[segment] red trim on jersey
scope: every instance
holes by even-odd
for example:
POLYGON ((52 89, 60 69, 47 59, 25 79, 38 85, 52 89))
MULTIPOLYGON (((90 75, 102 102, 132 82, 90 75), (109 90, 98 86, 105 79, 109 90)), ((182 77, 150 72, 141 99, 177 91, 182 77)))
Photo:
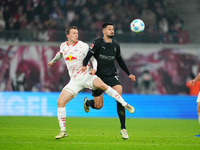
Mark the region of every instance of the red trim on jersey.
POLYGON ((78 39, 77 42, 72 46, 74 46, 78 43, 78 39))
MULTIPOLYGON (((78 39, 77 42, 73 45, 71 46, 74 46, 78 43, 78 39)), ((69 46, 68 42, 65 43, 69 46)))

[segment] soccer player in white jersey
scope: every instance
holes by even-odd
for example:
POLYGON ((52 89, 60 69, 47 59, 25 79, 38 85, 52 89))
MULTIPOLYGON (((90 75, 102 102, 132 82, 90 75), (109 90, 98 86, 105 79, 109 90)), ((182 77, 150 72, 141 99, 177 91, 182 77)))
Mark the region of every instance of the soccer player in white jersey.
MULTIPOLYGON (((197 107, 198 119, 200 125, 200 91, 197 98, 197 107)), ((190 84, 193 85, 194 85, 196 81, 200 80, 200 72, 196 77, 196 78, 190 81, 190 84)), ((200 132, 199 135, 195 135, 196 137, 200 137, 200 132)))
POLYGON ((54 138, 59 139, 65 137, 68 135, 65 127, 66 117, 66 109, 65 107, 68 102, 75 97, 79 92, 80 91, 85 88, 96 89, 100 89, 104 91, 110 96, 112 97, 124 106, 130 113, 134 113, 134 108, 125 102, 124 100, 117 91, 116 91, 109 86, 104 83, 101 79, 94 74, 96 71, 97 66, 97 62, 95 58, 91 58, 93 69, 91 69, 89 65, 87 65, 87 69, 83 72, 81 71, 82 65, 83 60, 87 53, 89 49, 89 46, 85 43, 81 41, 78 40, 78 31, 77 27, 73 26, 66 29, 65 33, 68 40, 60 45, 60 52, 58 52, 54 58, 47 64, 51 67, 54 63, 62 58, 64 58, 65 62, 67 66, 70 77, 70 80, 68 84, 63 88, 57 101, 58 113, 58 119, 61 130, 60 129, 60 133, 54 138))

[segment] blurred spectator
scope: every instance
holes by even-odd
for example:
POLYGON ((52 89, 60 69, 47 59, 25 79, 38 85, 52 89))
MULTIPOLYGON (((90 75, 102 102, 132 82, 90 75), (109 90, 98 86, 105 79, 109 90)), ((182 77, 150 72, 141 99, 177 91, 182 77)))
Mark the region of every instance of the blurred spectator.
POLYGON ((158 25, 159 34, 158 39, 159 37, 158 41, 160 42, 164 42, 165 44, 166 40, 166 36, 169 30, 169 25, 168 21, 166 17, 163 17, 159 20, 158 25))
MULTIPOLYGON (((7 40, 14 40, 27 41, 31 40, 40 41, 44 41, 44 39, 48 41, 55 41, 63 40, 59 34, 59 30, 63 30, 67 27, 74 25, 78 26, 80 31, 90 32, 88 36, 83 36, 83 40, 87 41, 101 35, 98 30, 103 22, 111 22, 115 25, 116 33, 123 35, 125 34, 123 41, 131 41, 129 34, 131 32, 129 28, 130 23, 133 19, 142 18, 146 26, 144 33, 146 39, 136 41, 149 42, 157 42, 157 39, 165 42, 172 43, 179 42, 178 33, 182 28, 184 22, 173 14, 168 13, 165 8, 170 5, 172 0, 159 1, 155 0, 124 0, 126 1, 118 0, 101 0, 101 3, 97 0, 25 0, 1 0, 0 3, 3 20, 0 19, 4 27, 3 30, 7 31, 7 40), (41 34, 47 32, 49 38, 42 38, 41 34), (168 21, 169 28, 166 21, 168 21), (40 31, 45 30, 47 31, 40 31)), ((182 31, 180 35, 184 34, 182 31)))
POLYGON ((189 80, 186 84, 186 85, 189 89, 189 95, 197 96, 200 90, 200 81, 197 81, 193 86, 191 85, 190 84, 189 80))
POLYGON ((16 75, 14 79, 13 78, 12 83, 13 91, 25 91, 25 87, 26 83, 25 81, 26 81, 25 73, 22 72, 18 70, 16 73, 16 75))
POLYGON ((183 27, 183 21, 178 17, 176 17, 174 21, 174 27, 176 31, 182 31, 183 27))
POLYGON ((1 11, 0 12, 0 39, 5 37, 4 33, 2 32, 5 28, 5 24, 6 25, 4 18, 3 20, 3 15, 1 11))
POLYGON ((0 31, 4 30, 5 28, 5 24, 6 26, 5 21, 6 20, 4 20, 2 12, 0 12, 0 31))
POLYGON ((145 70, 139 78, 138 76, 137 83, 138 93, 143 94, 155 94, 156 90, 155 82, 154 82, 152 77, 149 71, 147 70, 145 70))
MULTIPOLYGON (((189 91, 189 95, 197 96, 200 90, 200 81, 198 81, 193 85, 190 84, 190 80, 186 83, 187 88, 188 86, 189 91)), ((192 73, 191 72, 190 79, 193 79, 195 78, 195 75, 192 73)))
POLYGON ((143 7, 142 14, 141 13, 141 18, 145 23, 146 27, 148 31, 149 33, 150 31, 150 33, 154 31, 156 27, 156 16, 154 12, 149 9, 146 3, 145 3, 143 7))

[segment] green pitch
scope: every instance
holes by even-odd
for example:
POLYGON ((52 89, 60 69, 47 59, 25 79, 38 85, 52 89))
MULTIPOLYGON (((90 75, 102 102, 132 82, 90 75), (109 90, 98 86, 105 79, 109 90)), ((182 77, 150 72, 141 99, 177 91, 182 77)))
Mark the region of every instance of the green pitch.
POLYGON ((129 136, 129 140, 124 140, 121 138, 118 118, 67 118, 67 123, 66 124, 69 136, 65 138, 58 140, 54 139, 54 136, 58 134, 59 132, 58 122, 56 117, 0 117, 0 150, 6 150, 10 149, 17 150, 22 150, 26 149, 31 150, 41 150, 45 149, 52 150, 58 150, 62 149, 69 150, 73 149, 78 150, 83 150, 81 149, 90 150, 139 150, 150 149, 154 150, 159 149, 168 150, 166 149, 174 150, 178 149, 179 150, 195 150, 200 149, 200 138, 193 136, 200 132, 200 127, 197 120, 176 120, 154 119, 127 119, 126 123, 129 136))

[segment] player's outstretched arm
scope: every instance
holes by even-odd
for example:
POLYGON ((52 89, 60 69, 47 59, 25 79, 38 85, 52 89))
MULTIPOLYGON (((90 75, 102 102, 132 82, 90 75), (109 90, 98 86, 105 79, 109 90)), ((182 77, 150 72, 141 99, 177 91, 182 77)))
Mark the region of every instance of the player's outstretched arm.
POLYGON ((127 74, 131 80, 132 82, 136 81, 135 77, 132 73, 131 75, 126 65, 121 56, 117 56, 119 57, 116 57, 116 59, 119 65, 127 74))
POLYGON ((55 56, 48 64, 50 66, 52 66, 55 62, 59 60, 63 57, 62 53, 58 52, 55 56))

